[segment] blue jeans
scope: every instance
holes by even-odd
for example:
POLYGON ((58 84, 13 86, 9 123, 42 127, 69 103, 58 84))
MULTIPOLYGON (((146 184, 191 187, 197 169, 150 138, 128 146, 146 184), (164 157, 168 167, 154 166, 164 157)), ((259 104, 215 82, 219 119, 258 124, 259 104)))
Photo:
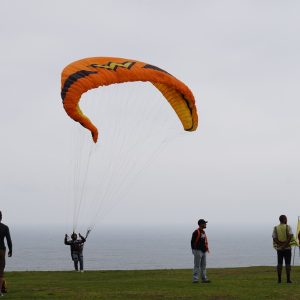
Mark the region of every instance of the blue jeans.
POLYGON ((83 270, 83 254, 78 252, 72 252, 71 257, 72 255, 72 259, 74 262, 74 266, 76 271, 78 271, 78 261, 80 265, 80 270, 83 270))
POLYGON ((194 250, 194 249, 192 250, 194 257, 194 262, 193 277, 193 281, 198 281, 199 279, 199 275, 201 275, 201 279, 203 280, 207 280, 206 271, 206 252, 202 252, 201 250, 194 250))

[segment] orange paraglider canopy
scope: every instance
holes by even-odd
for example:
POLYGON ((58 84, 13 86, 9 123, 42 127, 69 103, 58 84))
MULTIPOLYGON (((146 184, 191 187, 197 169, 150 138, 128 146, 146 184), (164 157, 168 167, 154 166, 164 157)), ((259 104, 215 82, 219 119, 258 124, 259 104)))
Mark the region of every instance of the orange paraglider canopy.
POLYGON ((92 89, 113 84, 138 81, 150 82, 159 90, 174 109, 186 131, 193 131, 197 129, 198 119, 194 96, 188 87, 182 82, 167 72, 155 66, 134 60, 121 58, 105 57, 93 57, 76 61, 66 66, 62 73, 61 84, 61 96, 63 101, 64 109, 71 118, 79 123, 86 128, 91 131, 94 142, 96 143, 98 138, 98 130, 88 117, 84 115, 79 106, 79 102, 82 94, 92 89))

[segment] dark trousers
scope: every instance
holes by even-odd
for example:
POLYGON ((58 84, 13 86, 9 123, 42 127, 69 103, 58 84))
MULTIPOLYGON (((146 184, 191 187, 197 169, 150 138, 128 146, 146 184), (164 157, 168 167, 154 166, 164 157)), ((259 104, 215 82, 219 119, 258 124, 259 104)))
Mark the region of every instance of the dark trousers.
POLYGON ((285 265, 288 266, 290 266, 291 262, 291 249, 286 249, 284 250, 277 250, 277 261, 279 266, 282 266, 283 264, 283 260, 285 261, 285 265))
POLYGON ((5 265, 5 252, 7 252, 3 249, 0 249, 0 278, 2 278, 4 273, 5 265))

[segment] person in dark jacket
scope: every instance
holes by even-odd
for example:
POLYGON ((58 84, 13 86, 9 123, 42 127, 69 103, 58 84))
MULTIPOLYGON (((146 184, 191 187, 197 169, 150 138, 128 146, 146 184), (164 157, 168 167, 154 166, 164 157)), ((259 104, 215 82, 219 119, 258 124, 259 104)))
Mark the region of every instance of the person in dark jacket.
POLYGON ((86 240, 79 232, 79 235, 80 239, 77 239, 77 235, 74 231, 71 236, 71 240, 68 240, 68 236, 67 234, 65 235, 64 244, 70 246, 71 254, 72 259, 74 263, 74 267, 77 272, 78 270, 78 261, 80 265, 80 271, 83 272, 83 247, 86 240))
MULTIPOLYGON (((4 279, 4 272, 5 266, 6 260, 5 262, 6 248, 4 239, 6 239, 7 244, 8 248, 8 257, 11 257, 12 255, 12 243, 8 226, 2 223, 2 213, 0 210, 0 288, 2 288, 2 286, 4 279)), ((1 289, 0 290, 0 296, 2 296, 1 289)))
POLYGON ((206 255, 208 251, 209 253, 208 243, 206 234, 204 230, 206 227, 207 221, 203 220, 205 219, 200 219, 198 222, 198 229, 195 230, 192 235, 191 242, 191 246, 192 252, 194 256, 193 282, 194 283, 198 283, 199 281, 199 275, 201 275, 202 282, 204 283, 208 283, 211 281, 207 279, 206 270, 206 255))

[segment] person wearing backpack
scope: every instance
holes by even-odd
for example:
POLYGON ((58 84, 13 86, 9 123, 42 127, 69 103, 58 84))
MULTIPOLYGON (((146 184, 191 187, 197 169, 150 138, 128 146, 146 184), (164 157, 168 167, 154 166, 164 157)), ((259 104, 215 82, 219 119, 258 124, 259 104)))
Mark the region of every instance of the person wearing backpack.
POLYGON ((2 213, 0 210, 0 288, 1 288, 0 292, 0 296, 3 296, 2 292, 7 292, 6 287, 6 283, 4 279, 5 260, 6 250, 4 239, 6 239, 7 244, 8 248, 8 257, 12 257, 12 243, 8 226, 2 223, 2 213))
POLYGON ((284 214, 279 217, 280 224, 274 227, 272 236, 273 240, 273 246, 277 252, 277 269, 278 283, 281 283, 281 277, 283 265, 283 260, 285 261, 285 265, 286 273, 287 283, 292 283, 290 276, 291 272, 291 257, 292 253, 290 244, 292 240, 293 236, 292 229, 287 223, 287 218, 284 214))
POLYGON ((204 230, 206 227, 207 221, 203 220, 205 219, 200 219, 198 222, 198 229, 195 230, 192 235, 191 242, 191 247, 194 258, 193 281, 191 282, 196 283, 200 282, 199 281, 199 275, 201 275, 202 283, 208 283, 211 281, 207 279, 206 270, 206 256, 209 251, 207 238, 206 234, 204 230))

